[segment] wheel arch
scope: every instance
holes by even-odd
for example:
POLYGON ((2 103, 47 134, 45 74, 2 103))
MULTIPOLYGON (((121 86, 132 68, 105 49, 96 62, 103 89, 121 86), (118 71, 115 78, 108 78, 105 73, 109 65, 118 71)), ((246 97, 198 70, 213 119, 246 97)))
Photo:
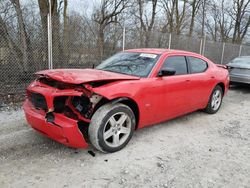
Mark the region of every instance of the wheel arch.
POLYGON ((137 103, 132 99, 128 97, 117 97, 119 98, 115 98, 110 100, 106 98, 102 98, 101 100, 96 106, 94 110, 94 112, 99 108, 104 105, 108 103, 116 104, 117 103, 121 103, 128 106, 133 112, 135 116, 136 120, 136 124, 135 129, 139 128, 138 127, 139 119, 140 112, 139 114, 139 108, 137 103))
POLYGON ((222 82, 220 82, 214 87, 219 86, 222 88, 223 94, 224 96, 225 92, 225 84, 222 82))

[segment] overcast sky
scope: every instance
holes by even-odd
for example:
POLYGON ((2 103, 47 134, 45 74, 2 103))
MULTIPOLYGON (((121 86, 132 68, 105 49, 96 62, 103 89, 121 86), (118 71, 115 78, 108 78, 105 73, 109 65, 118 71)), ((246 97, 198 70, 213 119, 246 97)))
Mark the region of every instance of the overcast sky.
POLYGON ((95 4, 101 1, 99 0, 92 0, 94 1, 90 0, 68 0, 68 10, 69 12, 74 11, 79 12, 80 14, 84 12, 88 13, 89 15, 92 12, 94 5, 95 4))
MULTIPOLYGON (((85 12, 89 14, 92 12, 94 5, 97 5, 102 0, 68 0, 68 11, 69 13, 73 11, 81 14, 85 12)), ((38 0, 20 0, 22 6, 28 5, 29 4, 33 4, 37 5, 37 9, 38 7, 38 0)))

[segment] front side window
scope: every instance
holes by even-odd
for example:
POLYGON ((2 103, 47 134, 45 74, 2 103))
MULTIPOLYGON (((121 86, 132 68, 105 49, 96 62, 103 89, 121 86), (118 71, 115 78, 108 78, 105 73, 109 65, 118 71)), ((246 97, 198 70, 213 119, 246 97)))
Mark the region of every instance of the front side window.
POLYGON ((206 62, 201 59, 193 57, 188 57, 190 68, 190 72, 193 73, 200 73, 205 72, 205 71, 207 68, 208 67, 206 62))
POLYGON ((132 52, 123 52, 116 54, 113 56, 104 61, 98 66, 97 65, 96 69, 101 70, 119 73, 136 76, 143 77, 147 77, 156 63, 159 58, 159 54, 144 53, 132 52))
POLYGON ((176 71, 175 75, 183 75, 188 73, 187 69, 187 65, 186 60, 184 56, 170 56, 172 57, 168 57, 165 61, 162 68, 164 69, 165 68, 171 68, 175 70, 176 71))

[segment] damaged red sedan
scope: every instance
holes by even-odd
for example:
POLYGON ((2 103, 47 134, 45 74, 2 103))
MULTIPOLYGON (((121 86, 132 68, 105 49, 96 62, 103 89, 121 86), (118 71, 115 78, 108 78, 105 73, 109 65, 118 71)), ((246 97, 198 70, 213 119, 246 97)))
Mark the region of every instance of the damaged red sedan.
POLYGON ((184 51, 160 49, 134 49, 121 52, 107 59, 94 69, 63 69, 47 70, 36 73, 37 77, 35 81, 30 84, 27 89, 27 96, 23 106, 26 118, 31 127, 43 134, 61 143, 71 147, 80 148, 86 148, 90 142, 98 150, 105 152, 114 152, 123 148, 129 141, 133 134, 134 130, 168 120, 201 109, 208 113, 212 114, 217 112, 221 106, 222 100, 228 89, 229 83, 229 77, 226 67, 217 65, 213 63, 208 59, 198 54, 184 51))

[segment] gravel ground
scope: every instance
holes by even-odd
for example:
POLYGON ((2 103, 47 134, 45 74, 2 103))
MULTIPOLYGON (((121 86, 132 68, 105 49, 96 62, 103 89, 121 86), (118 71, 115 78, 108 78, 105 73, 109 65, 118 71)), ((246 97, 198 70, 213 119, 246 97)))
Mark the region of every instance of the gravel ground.
POLYGON ((213 115, 209 115, 202 112, 197 112, 154 126, 136 131, 130 143, 121 151, 111 154, 104 154, 97 151, 90 147, 86 150, 80 149, 74 149, 66 147, 40 135, 28 127, 24 119, 23 113, 21 109, 13 111, 9 110, 0 112, 0 187, 85 187, 179 187, 250 187, 250 88, 233 87, 228 93, 219 112, 213 115), (95 158, 87 152, 91 150, 95 153, 95 158))

